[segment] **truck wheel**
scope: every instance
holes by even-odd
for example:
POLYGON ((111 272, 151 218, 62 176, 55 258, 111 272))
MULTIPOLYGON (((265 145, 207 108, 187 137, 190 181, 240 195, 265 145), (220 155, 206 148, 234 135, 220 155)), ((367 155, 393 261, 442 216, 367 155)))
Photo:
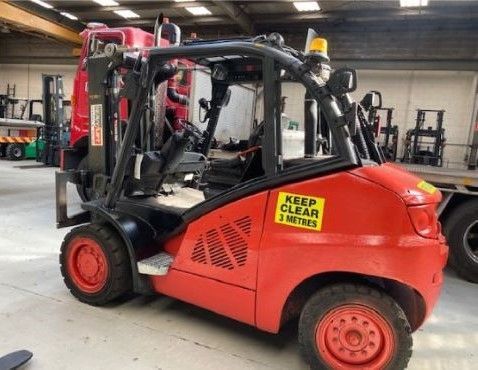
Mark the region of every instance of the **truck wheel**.
POLYGON ((66 235, 61 247, 60 260, 61 272, 67 287, 76 298, 85 303, 92 305, 103 305, 114 300, 132 289, 132 279, 129 258, 124 243, 114 230, 107 226, 96 224, 92 224, 75 228, 66 235))
POLYGON ((478 283, 478 200, 472 200, 462 204, 453 210, 444 223, 444 232, 447 238, 450 248, 450 256, 449 261, 451 266, 457 273, 461 277, 471 282, 478 283))
POLYGON ((7 146, 6 153, 6 157, 10 160, 14 160, 16 161, 24 159, 25 155, 25 149, 23 144, 19 144, 15 143, 16 144, 10 144, 7 146))
POLYGON ((363 285, 345 284, 335 284, 319 291, 310 298, 304 307, 300 317, 299 326, 299 340, 302 351, 313 370, 340 369, 346 370, 359 369, 390 369, 397 370, 406 368, 412 352, 412 345, 411 328, 403 311, 392 298, 380 291, 363 285))
MULTIPOLYGON (((76 186, 78 194, 83 202, 87 202, 91 200, 93 200, 93 191, 91 187, 88 187, 88 184, 77 184, 76 186)), ((80 170, 87 170, 87 157, 85 156, 80 162, 77 169, 80 170)))

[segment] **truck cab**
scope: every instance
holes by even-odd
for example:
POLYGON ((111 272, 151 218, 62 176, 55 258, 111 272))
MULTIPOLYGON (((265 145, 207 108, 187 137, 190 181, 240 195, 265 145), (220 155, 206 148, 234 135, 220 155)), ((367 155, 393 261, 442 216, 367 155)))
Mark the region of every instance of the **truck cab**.
MULTIPOLYGON (((173 33, 177 28, 166 19, 161 27, 167 28, 164 37, 159 37, 159 42, 155 41, 156 36, 138 28, 130 27, 110 28, 100 23, 89 23, 84 31, 80 34, 83 39, 79 62, 74 79, 73 94, 71 98, 71 134, 69 146, 62 149, 60 167, 65 170, 78 169, 85 172, 82 183, 77 185, 78 194, 82 200, 90 200, 92 195, 90 191, 94 167, 87 158, 90 135, 90 111, 89 88, 88 59, 102 53, 107 44, 120 46, 124 48, 141 48, 154 47, 156 42, 158 47, 169 47, 172 40, 177 40, 180 36, 173 33)), ((186 67, 191 67, 187 60, 177 62, 184 66, 183 72, 172 78, 164 83, 164 87, 156 92, 163 97, 156 99, 155 110, 162 111, 174 125, 178 119, 187 119, 189 112, 189 97, 191 90, 191 74, 186 67)), ((130 108, 127 99, 121 99, 118 111, 118 124, 119 130, 123 130, 128 118, 130 108)), ((118 91, 123 83, 125 70, 118 70, 118 91)))

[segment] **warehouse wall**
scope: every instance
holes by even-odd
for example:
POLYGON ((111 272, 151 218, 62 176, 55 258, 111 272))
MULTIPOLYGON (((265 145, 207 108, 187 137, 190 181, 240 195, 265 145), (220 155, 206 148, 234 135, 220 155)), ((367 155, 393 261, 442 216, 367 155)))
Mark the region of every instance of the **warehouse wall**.
MULTIPOLYGON (((394 107, 394 123, 399 125, 401 140, 406 130, 413 127, 417 108, 434 109, 445 109, 445 126, 448 143, 464 144, 469 142, 470 132, 478 78, 478 73, 462 71, 401 71, 379 70, 358 70, 359 86, 354 96, 359 101, 368 90, 378 90, 382 92, 384 106, 394 107)), ((76 66, 72 65, 42 65, 28 64, 22 65, 0 64, 0 93, 4 93, 7 83, 17 84, 17 97, 36 99, 41 98, 41 73, 58 73, 64 75, 65 96, 68 100, 72 92, 73 79, 76 66)), ((286 107, 286 111, 292 120, 303 122, 303 88, 297 84, 283 84, 283 96, 288 96, 286 107)), ((445 148, 445 159, 451 162, 462 162, 467 152, 465 148, 450 146, 445 148)), ((400 142, 399 155, 402 156, 402 142, 400 142)))
MULTIPOLYGON (((461 71, 410 71, 360 70, 358 74, 358 90, 353 95, 359 102, 366 92, 372 90, 377 90, 381 92, 383 97, 383 107, 395 107, 393 123, 399 125, 400 133, 399 157, 402 155, 402 140, 407 129, 414 127, 417 108, 428 109, 445 109, 444 121, 447 143, 469 144, 470 133, 478 78, 478 73, 461 71)), ((303 122, 303 113, 301 106, 304 92, 302 86, 295 84, 283 84, 283 96, 288 96, 286 110, 291 119, 303 122)), ((462 147, 448 146, 445 150, 445 159, 450 162, 463 162, 467 149, 462 147)), ((434 124, 435 116, 431 116, 430 125, 434 124)))
POLYGON ((28 99, 42 99, 42 74, 59 74, 64 76, 64 81, 65 99, 69 101, 72 93, 74 75, 77 67, 73 65, 48 65, 26 64, 0 64, 0 94, 5 94, 7 88, 7 84, 16 85, 16 97, 28 99))

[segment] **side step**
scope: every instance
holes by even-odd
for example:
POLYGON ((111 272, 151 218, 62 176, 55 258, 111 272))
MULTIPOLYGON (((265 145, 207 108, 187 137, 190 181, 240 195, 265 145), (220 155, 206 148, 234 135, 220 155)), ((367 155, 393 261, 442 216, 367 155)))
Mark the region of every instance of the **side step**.
POLYGON ((169 254, 165 252, 161 252, 151 257, 142 260, 137 263, 138 271, 139 273, 149 275, 158 275, 162 276, 167 274, 170 267, 174 260, 174 258, 169 254))

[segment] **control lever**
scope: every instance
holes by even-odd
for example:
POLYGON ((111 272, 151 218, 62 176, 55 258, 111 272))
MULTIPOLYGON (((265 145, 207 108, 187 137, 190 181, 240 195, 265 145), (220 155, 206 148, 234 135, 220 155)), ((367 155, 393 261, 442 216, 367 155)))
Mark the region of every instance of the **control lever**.
POLYGON ((199 114, 199 119, 201 123, 204 123, 208 118, 209 120, 209 113, 211 109, 211 102, 204 98, 200 98, 202 99, 199 99, 199 105, 200 109, 199 114), (206 112, 203 117, 201 113, 201 112, 204 110, 206 112))

